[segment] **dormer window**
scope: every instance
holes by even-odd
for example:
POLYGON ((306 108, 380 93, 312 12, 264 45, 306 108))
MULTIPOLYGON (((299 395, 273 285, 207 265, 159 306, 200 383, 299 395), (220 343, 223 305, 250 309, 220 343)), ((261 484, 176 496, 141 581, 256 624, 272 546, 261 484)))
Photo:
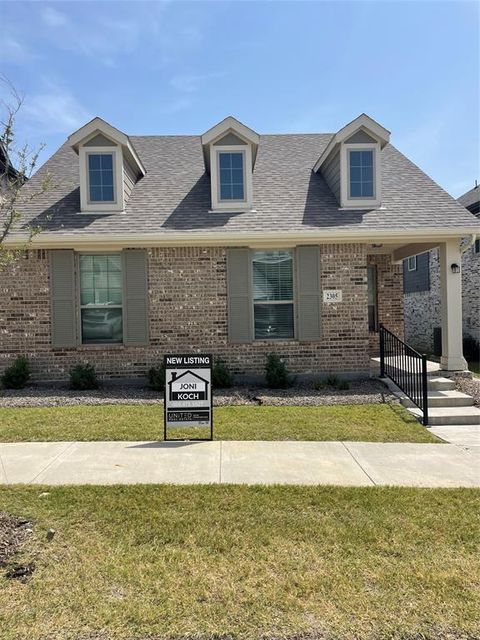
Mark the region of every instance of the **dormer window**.
POLYGON ((361 136, 352 137, 347 141, 340 144, 340 186, 341 204, 342 208, 353 208, 370 209, 381 205, 381 194, 380 153, 380 144, 371 138, 368 142, 361 142, 353 141, 359 138, 365 140, 365 133, 361 136))
POLYGON ((80 213, 94 214, 123 213, 132 190, 139 179, 145 175, 146 171, 131 142, 127 136, 101 119, 97 117, 70 136, 69 141, 73 149, 79 156, 80 198, 80 213))
POLYGON ((363 114, 333 135, 314 166, 314 172, 321 172, 324 178, 337 200, 340 209, 371 209, 381 207, 382 188, 381 169, 382 150, 389 141, 390 133, 367 115, 363 114))
POLYGON ((113 153, 104 153, 100 154, 94 153, 87 153, 88 163, 89 199, 90 203, 99 202, 114 202, 114 180, 113 157, 113 153))
POLYGON ((374 198, 374 149, 366 149, 364 150, 349 150, 349 198, 374 198))
POLYGON ((124 211, 125 205, 123 182, 124 182, 124 161, 121 147, 112 142, 108 145, 97 146, 98 135, 79 147, 80 179, 80 189, 81 211, 86 213, 119 212, 124 211))
POLYGON ((222 202, 231 200, 244 201, 245 197, 244 180, 244 162, 245 154, 242 152, 218 152, 219 182, 219 198, 222 202))
POLYGON ((211 212, 220 211, 225 212, 240 213, 253 210, 253 173, 259 142, 259 135, 232 117, 228 117, 201 136, 206 172, 210 174, 211 196, 211 212))

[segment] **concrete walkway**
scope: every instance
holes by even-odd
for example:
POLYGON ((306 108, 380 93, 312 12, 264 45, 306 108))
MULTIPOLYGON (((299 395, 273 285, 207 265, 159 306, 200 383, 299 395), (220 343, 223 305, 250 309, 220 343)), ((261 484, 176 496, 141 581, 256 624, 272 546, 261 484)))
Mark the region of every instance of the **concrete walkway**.
POLYGON ((443 440, 449 443, 465 447, 480 446, 480 424, 478 425, 443 425, 433 426, 429 428, 429 432, 437 436, 443 440))
POLYGON ((306 485, 327 484, 349 486, 387 485, 429 487, 480 487, 480 446, 461 447, 451 444, 419 444, 397 443, 261 441, 216 441, 191 443, 133 442, 99 442, 13 443, 0 444, 0 484, 24 483, 58 485, 75 484, 109 484, 162 483, 188 484, 203 483, 268 484, 276 483, 306 485))

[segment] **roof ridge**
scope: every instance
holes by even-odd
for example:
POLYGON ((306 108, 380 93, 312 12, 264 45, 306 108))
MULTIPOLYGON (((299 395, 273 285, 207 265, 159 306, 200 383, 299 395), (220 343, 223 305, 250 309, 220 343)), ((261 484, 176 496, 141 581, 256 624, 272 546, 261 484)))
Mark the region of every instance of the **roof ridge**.
MULTIPOLYGON (((303 136, 332 136, 335 134, 331 132, 292 132, 290 133, 269 133, 257 134, 261 137, 280 137, 303 136)), ((128 134, 128 137, 133 138, 183 138, 200 138, 203 136, 200 134, 128 134)))

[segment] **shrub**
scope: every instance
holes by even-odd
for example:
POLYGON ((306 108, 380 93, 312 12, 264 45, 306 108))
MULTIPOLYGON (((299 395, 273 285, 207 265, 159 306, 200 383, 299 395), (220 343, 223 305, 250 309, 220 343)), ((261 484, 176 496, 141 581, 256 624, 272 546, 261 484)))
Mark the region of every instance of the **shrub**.
POLYGON ((13 364, 6 369, 1 377, 2 387, 10 389, 20 389, 25 387, 30 377, 31 373, 28 359, 24 356, 19 356, 14 362, 13 364))
POLYGON ((147 373, 147 377, 149 382, 149 385, 153 390, 163 392, 165 385, 165 370, 163 364, 161 366, 155 367, 150 368, 147 373))
POLYGON ((350 387, 350 383, 346 380, 340 378, 335 374, 330 374, 323 380, 319 380, 314 382, 313 386, 315 390, 321 390, 326 388, 330 388, 338 390, 348 390, 350 387))
POLYGON ((94 366, 88 363, 78 364, 70 370, 70 388, 77 390, 88 390, 97 389, 100 385, 94 366))
POLYGON ((221 359, 217 359, 214 363, 212 371, 212 386, 216 388, 229 388, 233 386, 233 377, 230 371, 225 363, 221 359))
POLYGON ((288 371, 285 364, 277 354, 272 353, 268 355, 265 370, 265 375, 267 386, 272 389, 283 389, 292 386, 294 380, 288 371))

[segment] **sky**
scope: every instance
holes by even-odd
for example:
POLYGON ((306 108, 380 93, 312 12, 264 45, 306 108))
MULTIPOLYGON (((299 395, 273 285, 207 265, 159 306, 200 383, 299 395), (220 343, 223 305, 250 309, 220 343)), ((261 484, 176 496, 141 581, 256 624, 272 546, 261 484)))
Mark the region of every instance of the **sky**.
MULTIPOLYGON (((469 189, 480 176, 479 163, 480 64, 479 45, 480 3, 457 1, 390 1, 316 2, 249 1, 85 2, 0 2, 0 71, 25 98, 17 123, 18 140, 34 146, 45 144, 40 160, 47 160, 71 133, 97 115, 128 134, 201 134, 229 114, 261 133, 334 132, 364 111, 392 132, 391 142, 456 198, 469 189)), ((8 100, 7 86, 1 83, 0 98, 8 100)))

